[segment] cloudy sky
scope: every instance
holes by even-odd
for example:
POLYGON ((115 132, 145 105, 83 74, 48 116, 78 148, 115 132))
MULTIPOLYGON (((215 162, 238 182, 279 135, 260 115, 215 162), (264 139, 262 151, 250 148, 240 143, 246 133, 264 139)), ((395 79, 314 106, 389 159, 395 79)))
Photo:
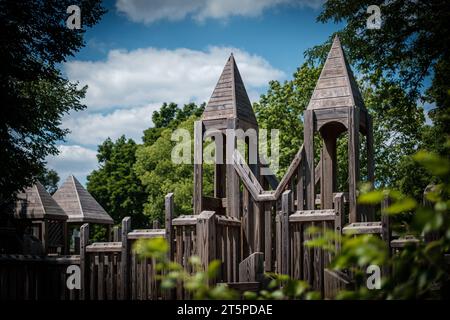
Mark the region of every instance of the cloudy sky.
POLYGON ((294 71, 303 61, 303 52, 308 48, 325 41, 332 32, 338 29, 338 25, 317 23, 316 18, 320 10, 322 0, 112 0, 104 2, 108 12, 99 23, 87 32, 85 37, 86 47, 61 67, 63 72, 70 80, 89 86, 85 102, 87 109, 64 117, 63 126, 72 130, 65 142, 59 142, 60 155, 46 159, 49 167, 55 169, 63 181, 68 174, 73 174, 84 184, 89 173, 98 166, 96 158, 97 146, 108 137, 115 139, 124 134, 140 143, 143 130, 152 126, 151 115, 164 102, 186 103, 207 101, 230 53, 234 54, 251 100, 255 102, 266 89, 269 81, 289 79, 294 71))

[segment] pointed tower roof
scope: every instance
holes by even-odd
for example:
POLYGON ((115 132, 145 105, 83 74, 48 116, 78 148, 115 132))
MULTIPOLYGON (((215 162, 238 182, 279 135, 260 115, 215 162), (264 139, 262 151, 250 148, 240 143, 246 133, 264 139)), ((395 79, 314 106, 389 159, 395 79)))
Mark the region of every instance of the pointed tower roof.
POLYGON ((68 223, 84 223, 113 224, 113 220, 105 210, 101 206, 73 175, 70 175, 53 196, 55 200, 66 213, 68 216, 68 223))
POLYGON ((352 72, 346 58, 339 39, 337 35, 334 39, 326 61, 321 72, 320 76, 313 93, 307 109, 321 109, 339 107, 347 107, 356 106, 364 109, 364 103, 352 72))
POLYGON ((256 118, 253 111, 252 107, 233 55, 231 54, 225 66, 202 116, 202 120, 208 120, 236 118, 246 121, 253 124, 257 124, 256 118))
POLYGON ((14 217, 21 219, 35 219, 42 220, 46 219, 63 220, 67 220, 67 215, 63 210, 46 190, 44 186, 38 181, 33 186, 26 189, 21 193, 18 194, 15 206, 14 217))

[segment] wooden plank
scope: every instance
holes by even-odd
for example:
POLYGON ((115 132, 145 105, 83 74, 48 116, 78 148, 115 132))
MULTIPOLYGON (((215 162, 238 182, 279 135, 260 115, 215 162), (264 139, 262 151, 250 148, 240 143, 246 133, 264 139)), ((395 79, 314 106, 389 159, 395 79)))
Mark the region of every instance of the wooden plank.
POLYGON ((98 253, 95 257, 96 262, 97 266, 98 275, 97 286, 98 286, 97 293, 97 299, 100 300, 104 300, 104 287, 105 283, 104 274, 104 254, 102 253, 98 253))
POLYGON ((196 229, 197 235, 197 253, 200 259, 205 270, 208 266, 210 262, 216 258, 216 229, 215 212, 211 211, 203 211, 199 216, 197 223, 196 229))
POLYGON ((264 249, 265 267, 265 271, 270 272, 272 271, 272 245, 273 247, 272 232, 273 234, 272 227, 273 221, 272 212, 273 202, 265 202, 264 205, 264 213, 265 217, 264 220, 265 224, 264 229, 264 249))
POLYGON ((234 168, 233 161, 233 155, 236 148, 236 139, 234 134, 234 130, 237 129, 236 119, 229 119, 227 122, 227 130, 226 153, 227 157, 226 159, 227 163, 226 176, 226 185, 227 207, 226 211, 228 216, 240 217, 240 196, 239 179, 238 174, 234 168))
POLYGON ((194 195, 193 204, 194 214, 200 214, 202 210, 203 180, 203 126, 202 121, 195 121, 194 126, 194 195))
POLYGON ((88 261, 86 253, 86 247, 89 241, 89 224, 86 223, 81 226, 80 231, 80 271, 81 281, 80 300, 84 300, 88 299, 87 286, 88 283, 87 278, 87 265, 88 261))
POLYGON ((352 235, 361 234, 382 234, 382 223, 380 222, 359 222, 355 223, 352 223, 348 225, 343 228, 343 233, 346 234, 354 234, 352 235))
POLYGON ((163 237, 163 239, 166 235, 166 230, 164 229, 137 229, 139 230, 134 230, 128 233, 128 238, 129 240, 142 239, 146 239, 163 237))
POLYGON ((228 216, 219 215, 215 215, 217 224, 222 225, 224 225, 234 227, 240 227, 241 225, 241 220, 237 218, 228 216))
POLYGON ((289 239, 289 216, 293 210, 293 206, 292 191, 288 190, 282 193, 282 206, 280 219, 281 223, 281 274, 289 274, 290 257, 289 252, 290 252, 289 239))
POLYGON ((292 222, 303 222, 326 221, 334 221, 335 219, 335 211, 332 209, 327 209, 325 210, 306 210, 298 211, 293 214, 292 213, 289 217, 289 221, 292 222))
POLYGON ((305 152, 305 145, 303 144, 299 149, 290 165, 285 174, 281 180, 275 192, 275 198, 278 198, 284 190, 287 185, 288 185, 292 178, 297 172, 300 164, 305 156, 304 154, 305 152))
POLYGON ((314 209, 315 200, 315 196, 314 161, 314 115, 313 111, 309 110, 305 110, 304 115, 304 139, 305 161, 305 175, 306 197, 306 208, 312 210, 314 209))
POLYGON ((122 246, 121 242, 98 242, 90 245, 86 246, 86 252, 99 252, 103 253, 108 252, 120 252, 121 250, 121 246, 122 246))
POLYGON ((303 260, 303 280, 310 284, 311 285, 313 285, 313 253, 311 248, 306 246, 305 243, 310 240, 312 239, 311 235, 309 234, 308 229, 313 224, 309 222, 305 223, 307 222, 303 223, 302 224, 303 240, 302 244, 303 260))
POLYGON ((196 225, 197 221, 198 215, 182 215, 172 220, 172 226, 179 226, 196 225))
POLYGON ((128 239, 128 233, 131 228, 131 217, 126 217, 122 220, 121 237, 122 241, 121 260, 121 269, 122 285, 121 283, 122 289, 122 299, 124 300, 128 299, 129 295, 129 259, 130 251, 128 239))
POLYGON ((261 282, 264 277, 264 254, 261 252, 255 252, 239 263, 239 282, 261 282))
POLYGON ((349 136, 348 143, 348 155, 349 167, 348 171, 349 177, 349 211, 350 223, 360 221, 357 215, 357 185, 359 181, 359 110, 355 107, 349 108, 348 124, 349 122, 348 135, 349 136))
MULTIPOLYGON (((313 250, 313 289, 319 292, 323 293, 323 269, 324 265, 323 258, 323 251, 322 249, 318 247, 314 247, 313 250)), ((319 229, 322 229, 322 222, 315 222, 314 221, 313 226, 319 229)))
POLYGON ((338 293, 343 290, 351 290, 353 286, 353 283, 349 276, 341 271, 333 270, 326 268, 324 271, 324 299, 335 299, 338 293))
POLYGON ((335 245, 336 249, 336 253, 340 251, 341 244, 340 241, 341 233, 345 223, 345 216, 344 207, 345 197, 344 193, 337 193, 334 197, 334 206, 335 214, 334 229, 337 237, 335 245))
MULTIPOLYGON (((172 262, 175 258, 175 248, 173 231, 173 227, 172 222, 173 224, 174 210, 174 193, 168 193, 165 197, 165 238, 168 244, 168 257, 172 262)), ((175 293, 173 290, 169 291, 166 290, 163 294, 163 298, 168 299, 173 299, 175 293)), ((156 282, 156 273, 151 280, 152 283, 149 286, 151 291, 150 296, 154 293, 156 297, 156 289, 154 290, 152 289, 155 284, 156 286, 155 280, 156 282)), ((152 264, 150 272, 153 272, 154 268, 152 264)))

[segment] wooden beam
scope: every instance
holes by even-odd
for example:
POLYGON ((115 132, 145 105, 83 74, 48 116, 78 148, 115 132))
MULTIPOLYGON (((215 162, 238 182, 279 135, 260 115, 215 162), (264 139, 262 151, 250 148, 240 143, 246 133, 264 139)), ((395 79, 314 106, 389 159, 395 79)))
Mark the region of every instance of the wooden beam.
POLYGON ((273 242, 272 237, 273 229, 272 231, 273 222, 272 211, 273 203, 271 202, 267 202, 265 203, 264 204, 264 213, 265 217, 264 220, 265 224, 264 233, 264 237, 265 237, 264 241, 265 249, 264 247, 265 267, 265 271, 269 272, 272 271, 272 250, 273 242))
POLYGON ((356 107, 351 107, 349 109, 348 124, 349 122, 348 133, 349 138, 348 141, 348 157, 349 173, 348 171, 349 179, 349 211, 350 223, 360 221, 360 217, 358 216, 357 199, 357 185, 360 179, 359 172, 359 109, 356 107))
POLYGON ((294 213, 289 216, 289 221, 292 222, 302 222, 325 221, 334 221, 335 219, 335 211, 332 209, 327 209, 325 210, 306 210, 298 211, 294 213))
POLYGON ((233 155, 236 148, 236 143, 235 130, 237 127, 236 123, 236 119, 229 119, 227 124, 226 149, 227 160, 226 185, 227 207, 226 211, 228 215, 240 218, 240 201, 239 178, 233 164, 233 155))
POLYGON ((168 255, 170 260, 174 259, 173 258, 174 250, 174 243, 173 239, 174 239, 173 235, 172 220, 174 216, 174 194, 172 193, 168 193, 165 197, 165 234, 166 242, 167 240, 169 246, 169 250, 168 255))
POLYGON ((292 191, 288 190, 282 193, 282 207, 280 216, 281 228, 281 274, 289 274, 290 260, 289 222, 289 217, 293 210, 293 206, 292 191))
POLYGON ((239 282, 261 282, 264 277, 264 254, 261 252, 255 252, 250 255, 245 259, 239 263, 239 282))
POLYGON ((88 300, 87 275, 87 266, 88 260, 87 262, 86 248, 89 242, 89 224, 86 223, 81 226, 80 231, 80 271, 81 283, 80 300, 88 300))
POLYGON ((315 205, 315 188, 314 169, 315 171, 314 162, 314 112, 311 110, 304 110, 304 139, 305 161, 305 175, 306 197, 306 208, 312 210, 314 209, 315 205))
POLYGON ((210 262, 216 258, 216 228, 215 211, 203 211, 198 217, 196 228, 196 233, 197 253, 205 270, 206 270, 210 262))
POLYGON ((122 246, 121 251, 121 264, 122 294, 121 298, 126 301, 129 297, 129 268, 130 264, 129 257, 129 249, 128 234, 131 230, 131 217, 126 217, 122 220, 121 237, 122 246))
POLYGON ((203 183, 203 126, 202 121, 195 121, 194 126, 194 193, 193 204, 194 214, 199 214, 202 210, 202 205, 203 183))

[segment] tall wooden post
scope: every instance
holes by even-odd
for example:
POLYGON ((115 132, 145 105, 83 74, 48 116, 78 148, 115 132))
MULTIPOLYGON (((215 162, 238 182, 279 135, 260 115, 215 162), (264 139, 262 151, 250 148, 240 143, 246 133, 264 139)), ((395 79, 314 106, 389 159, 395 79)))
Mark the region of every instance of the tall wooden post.
POLYGON ((172 221, 174 214, 174 199, 173 201, 174 194, 172 193, 168 193, 165 198, 165 234, 166 242, 167 240, 169 246, 169 250, 168 255, 170 260, 174 259, 173 258, 174 246, 172 231, 172 221))
POLYGON ((226 176, 226 184, 227 206, 227 215, 238 218, 240 218, 240 211, 239 213, 240 202, 239 177, 234 168, 232 158, 236 145, 235 128, 236 130, 236 119, 227 119, 226 156, 227 165, 226 176))
POLYGON ((304 110, 304 145, 306 158, 305 161, 305 174, 306 196, 306 208, 313 211, 315 204, 315 180, 314 173, 315 169, 314 162, 314 112, 311 110, 304 110))
POLYGON ((292 190, 286 190, 282 195, 282 208, 280 216, 281 228, 281 267, 280 269, 282 274, 289 274, 290 258, 290 252, 289 229, 289 216, 293 210, 293 205, 292 190))
MULTIPOLYGON (((215 211, 203 211, 199 216, 197 220, 196 230, 197 244, 197 252, 204 268, 206 271, 210 262, 216 258, 216 228, 215 211)), ((232 257, 227 257, 230 259, 232 257)))
POLYGON ((81 281, 80 300, 84 300, 88 299, 87 276, 87 264, 86 247, 89 242, 89 224, 86 223, 81 226, 80 231, 80 273, 81 281))
POLYGON ((333 209, 333 194, 336 190, 336 182, 337 178, 336 165, 336 135, 328 130, 322 134, 323 140, 323 147, 321 151, 321 180, 320 178, 321 186, 321 209, 333 209))
POLYGON ((122 299, 124 300, 128 299, 129 295, 129 267, 130 263, 129 258, 129 249, 128 234, 131 230, 131 217, 126 217, 122 220, 121 237, 122 242, 121 251, 121 260, 122 292, 122 299))
POLYGON ((348 119, 348 154, 349 168, 348 172, 349 178, 349 211, 350 223, 356 222, 360 220, 358 216, 357 201, 357 185, 360 179, 359 168, 359 109, 355 106, 349 108, 348 119))
POLYGON ((203 183, 203 126, 202 121, 196 121, 194 125, 194 193, 193 202, 194 214, 200 214, 202 210, 203 183))
POLYGON ((215 152, 215 162, 214 193, 214 197, 221 198, 226 197, 226 188, 224 188, 226 181, 226 140, 223 134, 221 132, 220 135, 220 139, 217 135, 214 142, 216 147, 215 152))

